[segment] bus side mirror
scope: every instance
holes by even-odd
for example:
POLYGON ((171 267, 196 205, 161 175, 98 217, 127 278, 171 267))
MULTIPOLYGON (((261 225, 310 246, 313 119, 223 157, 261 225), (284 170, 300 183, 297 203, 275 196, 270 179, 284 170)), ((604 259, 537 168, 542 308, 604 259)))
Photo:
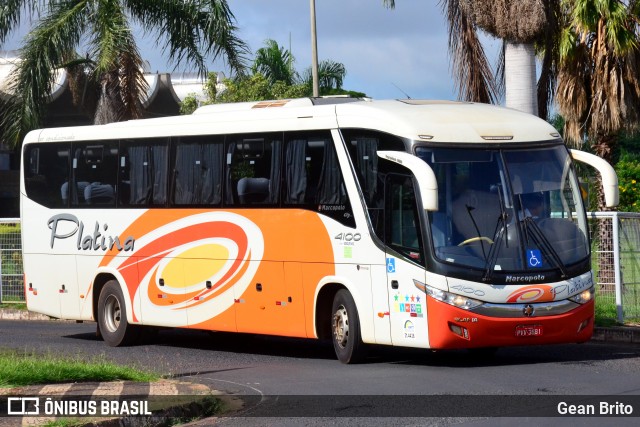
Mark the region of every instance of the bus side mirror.
POLYGON ((410 170, 415 177, 418 184, 418 188, 422 199, 422 206, 425 211, 438 211, 438 187, 435 174, 430 166, 425 162, 419 158, 409 153, 397 151, 377 151, 378 157, 398 164, 410 170))
POLYGON ((615 171, 611 165, 603 159, 597 156, 580 150, 570 149, 571 156, 575 160, 593 167, 600 173, 602 182, 606 206, 609 207, 614 207, 618 205, 619 201, 618 179, 615 171))

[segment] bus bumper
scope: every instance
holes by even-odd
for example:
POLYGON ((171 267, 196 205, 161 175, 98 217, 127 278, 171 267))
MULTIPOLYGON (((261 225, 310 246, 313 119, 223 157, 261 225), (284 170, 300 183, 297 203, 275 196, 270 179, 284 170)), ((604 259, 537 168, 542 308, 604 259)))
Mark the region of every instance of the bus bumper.
POLYGON ((429 328, 429 337, 430 347, 436 349, 452 349, 513 346, 586 342, 592 337, 594 325, 594 300, 590 301, 569 312, 558 315, 527 318, 501 318, 479 315, 427 297, 427 313, 429 328))

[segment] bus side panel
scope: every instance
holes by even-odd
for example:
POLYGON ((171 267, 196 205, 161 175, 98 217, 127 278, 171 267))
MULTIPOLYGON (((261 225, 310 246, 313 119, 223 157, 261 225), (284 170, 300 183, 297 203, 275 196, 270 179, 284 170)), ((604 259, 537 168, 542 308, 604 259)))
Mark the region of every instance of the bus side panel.
MULTIPOLYGON (((26 301, 28 310, 57 318, 61 318, 60 301, 60 281, 57 274, 57 265, 62 263, 64 256, 60 256, 41 254, 31 254, 24 251, 23 258, 23 266, 25 274, 26 301)), ((65 269, 65 274, 69 273, 65 269)))
POLYGON ((286 314, 287 302, 283 263, 275 261, 250 261, 259 264, 257 271, 246 291, 237 297, 236 315, 238 330, 242 332, 269 334, 283 334, 284 330, 281 326, 286 322, 287 318, 286 314))
POLYGON ((335 273, 333 250, 327 229, 319 215, 310 211, 301 210, 249 210, 237 211, 256 224, 260 228, 264 241, 264 251, 263 260, 255 278, 240 297, 240 303, 235 305, 238 311, 239 331, 250 331, 300 337, 315 336, 313 321, 314 317, 314 303, 313 298, 317 285, 322 279, 335 273), (264 325, 248 325, 245 318, 263 318, 264 325), (282 261, 279 266, 271 265, 274 260, 282 261), (257 291, 258 285, 262 285, 262 291, 257 291))
MULTIPOLYGON (((51 243, 52 230, 48 226, 49 210, 45 210, 42 206, 30 200, 22 193, 21 198, 21 210, 27 210, 35 214, 23 218, 21 226, 22 234, 23 265, 26 281, 25 285, 28 310, 59 318, 77 319, 80 311, 80 305, 78 293, 77 273, 75 247, 70 247, 51 243), (42 216, 36 214, 40 211, 44 212, 42 216)), ((70 232, 68 228, 63 232, 70 232)))
POLYGON ((313 317, 311 310, 305 317, 305 301, 303 287, 303 276, 304 264, 296 262, 284 262, 284 279, 287 292, 287 301, 282 301, 282 305, 286 304, 286 317, 282 326, 282 334, 289 336, 306 337, 306 324, 311 322, 313 317), (292 318, 294 321, 287 321, 292 318))
POLYGON ((101 257, 96 254, 81 254, 76 256, 78 284, 78 296, 79 310, 78 319, 83 320, 95 320, 93 317, 93 283, 101 257))

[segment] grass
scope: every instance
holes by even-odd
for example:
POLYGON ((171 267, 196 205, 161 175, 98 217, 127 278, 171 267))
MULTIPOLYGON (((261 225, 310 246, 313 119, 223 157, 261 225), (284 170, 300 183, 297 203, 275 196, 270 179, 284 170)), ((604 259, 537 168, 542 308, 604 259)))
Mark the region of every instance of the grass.
POLYGON ((621 324, 617 322, 617 311, 615 303, 612 303, 596 297, 595 312, 595 325, 603 327, 618 326, 621 324))
POLYGON ((9 309, 26 310, 27 308, 26 303, 22 302, 6 302, 4 303, 0 303, 0 309, 9 309))
POLYGON ((88 360, 79 356, 73 358, 50 355, 39 355, 9 351, 0 352, 0 387, 13 387, 37 384, 43 384, 84 381, 108 381, 125 380, 143 382, 159 380, 160 376, 154 373, 144 371, 130 367, 117 365, 99 357, 88 360))

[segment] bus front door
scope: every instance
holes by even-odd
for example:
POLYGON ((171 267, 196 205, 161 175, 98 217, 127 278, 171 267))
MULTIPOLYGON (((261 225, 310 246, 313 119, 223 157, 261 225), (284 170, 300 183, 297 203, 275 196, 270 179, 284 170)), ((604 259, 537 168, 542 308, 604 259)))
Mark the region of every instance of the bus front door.
POLYGON ((386 221, 385 239, 386 243, 386 269, 392 344, 411 347, 425 347, 428 343, 425 295, 415 287, 414 280, 425 281, 423 242, 412 176, 395 174, 388 174, 386 180, 386 195, 385 199, 386 221))

